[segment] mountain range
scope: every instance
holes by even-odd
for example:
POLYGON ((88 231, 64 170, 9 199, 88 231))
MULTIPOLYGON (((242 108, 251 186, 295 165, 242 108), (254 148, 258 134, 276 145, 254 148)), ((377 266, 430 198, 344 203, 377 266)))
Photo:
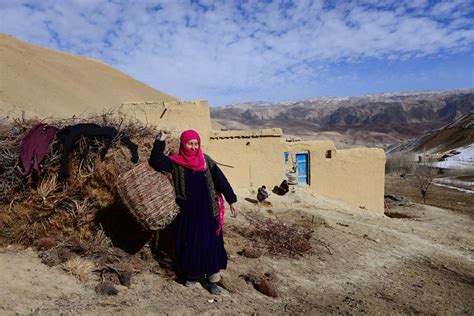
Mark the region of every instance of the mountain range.
POLYGON ((391 144, 400 143, 422 135, 427 132, 441 127, 452 122, 469 113, 474 112, 474 89, 456 89, 458 90, 385 93, 364 96, 344 97, 321 97, 299 101, 275 102, 252 102, 211 108, 211 117, 229 129, 247 129, 281 127, 286 135, 298 136, 304 139, 331 139, 340 146, 370 146, 385 147, 391 144))

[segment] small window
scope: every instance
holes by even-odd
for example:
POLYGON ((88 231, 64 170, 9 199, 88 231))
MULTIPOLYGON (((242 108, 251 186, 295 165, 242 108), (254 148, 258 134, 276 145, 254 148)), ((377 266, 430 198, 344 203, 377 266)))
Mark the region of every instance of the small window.
POLYGON ((327 150, 326 153, 326 157, 327 159, 331 159, 332 157, 332 150, 327 150))

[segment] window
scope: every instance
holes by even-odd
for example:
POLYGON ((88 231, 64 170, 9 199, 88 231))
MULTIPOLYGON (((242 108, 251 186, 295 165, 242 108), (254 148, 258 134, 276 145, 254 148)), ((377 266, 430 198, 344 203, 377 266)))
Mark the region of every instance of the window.
POLYGON ((327 150, 326 153, 326 157, 327 159, 331 159, 332 157, 332 150, 327 150))

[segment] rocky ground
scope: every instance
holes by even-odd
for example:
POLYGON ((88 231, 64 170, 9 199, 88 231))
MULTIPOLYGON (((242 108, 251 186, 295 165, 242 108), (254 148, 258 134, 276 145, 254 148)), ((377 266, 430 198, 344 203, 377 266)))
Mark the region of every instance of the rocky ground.
POLYGON ((98 296, 94 290, 97 280, 80 281, 59 267, 48 267, 42 264, 34 250, 10 246, 0 250, 0 314, 50 314, 71 313, 100 314, 104 313, 143 314, 167 313, 172 314, 195 313, 361 313, 461 313, 472 314, 474 310, 474 222, 470 214, 414 203, 389 206, 391 211, 406 215, 395 218, 375 214, 332 200, 314 195, 301 187, 284 197, 270 196, 271 205, 260 206, 248 201, 253 197, 250 191, 239 191, 241 215, 236 219, 227 216, 225 227, 226 245, 230 260, 221 285, 225 288, 222 296, 214 297, 198 284, 190 289, 175 281, 164 269, 135 275, 130 288, 119 286, 117 296, 98 296), (258 258, 246 258, 238 253, 249 244, 241 232, 249 226, 248 215, 275 218, 294 223, 310 225, 315 229, 311 240, 316 253, 300 258, 291 258, 265 254, 258 258), (259 292, 242 276, 249 274, 264 276, 279 296, 274 299, 259 292))

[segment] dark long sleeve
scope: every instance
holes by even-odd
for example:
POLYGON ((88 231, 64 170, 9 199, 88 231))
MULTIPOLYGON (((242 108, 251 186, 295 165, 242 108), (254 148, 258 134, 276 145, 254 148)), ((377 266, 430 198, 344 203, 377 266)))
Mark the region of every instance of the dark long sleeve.
POLYGON ((126 145, 129 149, 131 153, 131 160, 133 163, 137 163, 139 159, 138 150, 138 145, 132 142, 128 136, 121 136, 120 140, 122 144, 126 145))
POLYGON ((73 135, 64 139, 63 140, 63 150, 61 156, 61 163, 60 170, 58 178, 59 181, 62 181, 66 179, 69 175, 68 167, 70 151, 71 151, 74 144, 77 140, 79 138, 74 136, 76 135, 73 135))
POLYGON ((226 201, 230 204, 237 202, 237 198, 230 184, 225 176, 221 170, 215 163, 211 170, 211 173, 216 191, 221 193, 223 194, 226 201))
POLYGON ((172 168, 172 161, 163 153, 165 148, 165 141, 155 140, 155 142, 150 155, 149 162, 150 166, 152 166, 155 170, 160 171, 162 171, 171 172, 172 168))

